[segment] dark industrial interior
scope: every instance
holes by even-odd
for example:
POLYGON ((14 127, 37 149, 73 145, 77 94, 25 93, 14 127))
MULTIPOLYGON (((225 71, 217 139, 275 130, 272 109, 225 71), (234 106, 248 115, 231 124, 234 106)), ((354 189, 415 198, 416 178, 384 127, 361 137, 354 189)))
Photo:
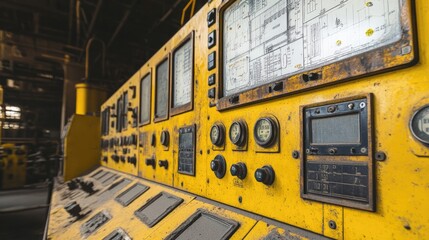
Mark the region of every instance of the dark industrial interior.
MULTIPOLYGON (((109 94, 119 87, 151 57, 192 16, 191 8, 183 9, 188 3, 193 2, 196 13, 205 2, 201 1, 167 0, 30 0, 1 0, 0 5, 0 84, 3 89, 3 100, 1 106, 1 143, 13 144, 17 147, 26 147, 27 163, 25 186, 20 189, 5 190, 0 193, 0 239, 37 239, 42 237, 47 208, 47 191, 49 180, 58 170, 61 163, 61 139, 62 129, 75 111, 75 84, 81 82, 95 82, 107 88, 109 94), (23 228, 22 219, 32 219, 39 222, 28 224, 36 228, 31 231, 15 231, 23 228), (88 73, 85 74, 85 59, 89 58, 88 73), (91 41, 95 42, 86 55, 86 48, 91 41), (26 194, 37 194, 38 198, 25 198, 26 194), (17 204, 10 206, 8 202, 17 200, 17 204)), ((3 155, 9 154, 3 150, 3 155)))

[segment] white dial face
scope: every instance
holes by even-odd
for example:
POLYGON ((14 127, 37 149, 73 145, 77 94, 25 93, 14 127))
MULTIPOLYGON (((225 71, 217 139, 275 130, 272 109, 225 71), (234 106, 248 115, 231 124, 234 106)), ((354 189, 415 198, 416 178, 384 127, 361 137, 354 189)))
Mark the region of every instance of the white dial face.
POLYGON ((237 143, 239 139, 240 138, 242 133, 241 134, 241 129, 239 124, 235 122, 235 123, 232 124, 230 130, 230 137, 232 142, 237 143))
POLYGON ((273 128, 271 122, 266 119, 262 119, 258 121, 257 122, 255 127, 256 129, 256 136, 260 142, 268 142, 271 140, 273 128))
POLYGON ((212 143, 216 143, 219 139, 219 127, 215 126, 211 128, 211 132, 210 135, 212 143))
POLYGON ((190 38, 185 44, 175 51, 174 56, 174 65, 173 86, 174 90, 173 103, 173 107, 178 107, 186 104, 191 102, 192 94, 192 82, 193 60, 193 55, 192 42, 190 38))
POLYGON ((403 1, 395 0, 375 0, 371 1, 353 0, 342 1, 336 0, 237 0, 226 8, 221 19, 223 23, 223 50, 223 69, 224 95, 227 96, 282 79, 288 76, 312 69, 372 50, 395 42, 401 39, 402 32, 401 25, 401 5, 403 1))

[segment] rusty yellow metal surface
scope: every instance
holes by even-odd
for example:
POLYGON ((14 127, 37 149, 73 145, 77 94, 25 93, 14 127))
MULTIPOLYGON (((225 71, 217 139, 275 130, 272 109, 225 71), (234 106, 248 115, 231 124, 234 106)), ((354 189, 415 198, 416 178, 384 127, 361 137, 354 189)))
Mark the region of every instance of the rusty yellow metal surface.
POLYGON ((75 115, 75 113, 70 120, 63 139, 64 145, 64 155, 63 174, 65 181, 66 181, 79 176, 92 169, 100 164, 99 158, 100 154, 100 118, 96 116, 75 115))
MULTIPOLYGON (((429 2, 423 0, 409 1, 416 4, 416 13, 411 15, 415 19, 418 33, 418 50, 419 60, 417 64, 403 69, 395 69, 369 76, 363 76, 347 82, 333 82, 329 85, 223 111, 208 106, 214 100, 209 100, 207 78, 212 73, 216 74, 216 82, 220 82, 218 69, 207 71, 207 57, 209 53, 221 50, 217 47, 207 50, 208 33, 218 28, 216 24, 208 28, 206 22, 207 14, 211 9, 220 7, 221 0, 209 2, 124 85, 133 84, 137 86, 137 99, 140 99, 140 79, 151 71, 151 120, 149 124, 140 126, 134 130, 141 138, 137 147, 138 157, 137 169, 126 163, 115 163, 110 159, 105 166, 161 183, 235 207, 335 239, 428 239, 429 220, 424 214, 429 211, 429 204, 426 200, 429 195, 429 169, 428 148, 413 137, 408 126, 412 115, 417 108, 429 104, 429 78, 426 73, 429 69, 429 30, 424 27, 429 25, 429 2), (300 159, 292 158, 292 152, 297 151, 303 155, 300 113, 300 107, 308 105, 369 94, 373 95, 373 152, 383 151, 387 157, 385 161, 376 161, 374 165, 375 173, 375 211, 368 211, 305 199, 301 198, 300 159), (190 111, 171 116, 162 121, 154 122, 155 82, 155 67, 181 43, 192 31, 194 35, 194 108, 190 111), (227 137, 224 148, 212 147, 209 136, 211 125, 222 121, 227 133, 232 122, 239 119, 247 122, 249 136, 246 149, 239 152, 227 137), (195 176, 177 173, 178 153, 178 128, 196 124, 196 165, 195 176), (253 129, 258 118, 267 114, 275 117, 279 122, 280 136, 277 149, 265 152, 254 142, 253 129), (275 181, 270 187, 255 181, 254 174, 256 169, 266 165, 271 166, 275 172, 275 181), (227 174, 221 179, 217 178, 210 168, 210 162, 218 154, 224 155, 227 165, 227 174), (242 180, 229 174, 229 167, 236 162, 244 162, 247 166, 247 177, 242 180), (144 163, 147 158, 169 161, 168 169, 157 166, 148 166, 144 163), (167 149, 159 143, 162 130, 167 130, 170 135, 170 142, 167 149), (330 223, 335 222, 335 227, 330 227, 330 223)), ((122 87, 103 105, 102 109, 113 104, 126 87, 122 87)), ((335 76, 340 67, 334 67, 323 70, 330 76, 335 76)), ((102 138, 109 139, 131 133, 117 133, 111 130, 110 134, 102 138)), ((274 229, 261 228, 259 236, 274 229)), ((109 157, 113 150, 102 153, 109 157)), ((298 85, 292 85, 294 92, 298 85)), ((319 83, 309 83, 315 86, 319 83)))
POLYGON ((107 97, 107 93, 106 89, 87 83, 80 83, 75 85, 76 91, 76 114, 81 115, 98 115, 99 113, 100 107, 107 97))
POLYGON ((0 183, 1 181, 0 189, 8 189, 19 188, 24 186, 26 182, 27 160, 27 151, 25 146, 17 146, 14 144, 7 143, 1 145, 1 150, 2 154, 0 157, 0 167, 1 175, 0 183))

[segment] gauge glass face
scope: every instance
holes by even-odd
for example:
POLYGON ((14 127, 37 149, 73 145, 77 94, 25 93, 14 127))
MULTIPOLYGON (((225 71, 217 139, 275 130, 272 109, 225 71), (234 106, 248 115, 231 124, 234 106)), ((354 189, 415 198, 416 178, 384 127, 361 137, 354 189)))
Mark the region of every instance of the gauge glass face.
POLYGON ((256 134, 255 138, 256 137, 258 141, 259 142, 263 143, 267 143, 271 141, 273 136, 273 124, 267 119, 261 119, 259 120, 258 120, 255 126, 256 134))
POLYGON ((210 137, 212 142, 212 143, 216 145, 218 143, 220 134, 220 131, 218 126, 213 126, 211 129, 210 137))
POLYGON ((241 136, 241 134, 242 134, 240 125, 236 122, 235 122, 231 125, 230 132, 230 138, 233 143, 237 143, 239 140, 241 136))
POLYGON ((429 106, 426 106, 415 113, 411 121, 411 130, 414 136, 420 141, 426 144, 429 144, 429 106))

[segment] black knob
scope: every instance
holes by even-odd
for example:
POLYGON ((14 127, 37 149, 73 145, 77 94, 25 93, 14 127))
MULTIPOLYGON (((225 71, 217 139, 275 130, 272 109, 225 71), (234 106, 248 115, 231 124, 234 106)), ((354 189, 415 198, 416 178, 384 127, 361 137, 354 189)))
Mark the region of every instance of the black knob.
POLYGON ((254 175, 256 180, 259 182, 261 182, 266 185, 272 185, 274 181, 275 177, 275 175, 274 171, 271 166, 264 166, 261 168, 259 168, 256 170, 254 175))
POLYGON ((119 156, 117 155, 112 155, 111 157, 114 162, 119 162, 119 156))
POLYGON ((210 167, 213 172, 215 173, 216 177, 220 179, 224 177, 226 172, 226 162, 222 155, 217 155, 210 163, 210 167))
POLYGON ((67 204, 64 208, 72 217, 81 217, 80 211, 81 213, 81 208, 79 204, 75 201, 72 202, 67 204))
POLYGON ((148 166, 152 166, 154 170, 156 166, 156 164, 155 159, 151 158, 153 159, 148 158, 150 159, 146 159, 145 164, 148 166))
POLYGON ((93 188, 94 186, 93 182, 87 181, 80 181, 79 183, 82 190, 87 193, 90 194, 96 193, 95 192, 93 188))
POLYGON ((160 140, 162 145, 167 147, 169 144, 169 132, 165 130, 161 132, 160 140))
POLYGON ((68 189, 71 191, 76 189, 80 186, 78 186, 78 182, 76 180, 72 180, 68 182, 67 183, 68 189))
POLYGON ((126 160, 125 156, 120 156, 121 163, 122 162, 124 162, 124 164, 126 160))
POLYGON ((108 162, 108 157, 107 156, 103 156, 102 161, 107 162, 108 162))
POLYGON ((131 156, 133 157, 129 157, 129 163, 134 164, 132 165, 136 166, 137 160, 135 156, 131 156))
POLYGON ((158 163, 159 168, 160 167, 165 167, 163 168, 168 169, 168 161, 166 160, 159 160, 158 163))
POLYGON ((247 168, 245 164, 240 162, 239 163, 233 164, 231 165, 230 172, 232 176, 236 176, 240 179, 244 179, 246 177, 247 173, 247 168))

